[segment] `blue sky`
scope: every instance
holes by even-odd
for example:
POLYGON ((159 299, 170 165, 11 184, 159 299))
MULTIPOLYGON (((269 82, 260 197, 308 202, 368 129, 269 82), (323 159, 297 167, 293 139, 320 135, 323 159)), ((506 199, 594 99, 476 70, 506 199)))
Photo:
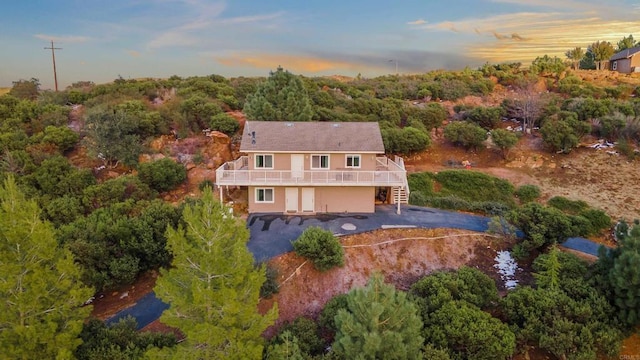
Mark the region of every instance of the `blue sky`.
POLYGON ((184 76, 219 74, 225 76, 265 76, 279 65, 292 72, 312 76, 339 74, 370 77, 394 72, 397 61, 399 73, 418 73, 436 69, 461 69, 466 66, 475 67, 487 62, 519 61, 525 63, 545 54, 562 57, 567 49, 577 46, 585 47, 597 40, 617 41, 631 33, 640 40, 640 0, 603 1, 599 0, 417 0, 396 1, 364 0, 321 1, 279 0, 264 1, 159 0, 25 0, 4 2, 0 9, 0 87, 9 87, 13 80, 39 78, 44 88, 53 88, 51 53, 45 50, 51 40, 62 49, 56 53, 59 86, 63 88, 76 81, 89 80, 98 83, 108 82, 120 76, 126 78, 184 76))

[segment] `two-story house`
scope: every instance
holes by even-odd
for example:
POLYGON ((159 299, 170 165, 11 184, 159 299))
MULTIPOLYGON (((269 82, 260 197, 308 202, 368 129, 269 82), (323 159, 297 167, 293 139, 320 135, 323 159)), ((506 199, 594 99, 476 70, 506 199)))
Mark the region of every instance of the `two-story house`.
POLYGON ((398 157, 394 161, 384 156, 384 147, 378 123, 372 122, 297 122, 247 121, 243 130, 240 151, 247 154, 234 161, 225 163, 216 170, 216 183, 222 199, 224 189, 233 186, 248 187, 248 212, 253 213, 342 213, 346 212, 369 213, 374 212, 376 201, 396 204, 399 213, 401 203, 406 203, 408 192, 406 173, 402 159, 398 157))

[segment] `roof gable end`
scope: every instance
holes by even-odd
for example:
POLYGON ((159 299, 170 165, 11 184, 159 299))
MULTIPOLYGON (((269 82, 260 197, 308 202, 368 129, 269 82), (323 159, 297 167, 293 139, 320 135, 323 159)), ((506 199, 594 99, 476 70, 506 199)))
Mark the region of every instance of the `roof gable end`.
POLYGON ((610 59, 610 61, 613 61, 632 57, 640 53, 640 46, 636 47, 623 50, 613 55, 610 59))

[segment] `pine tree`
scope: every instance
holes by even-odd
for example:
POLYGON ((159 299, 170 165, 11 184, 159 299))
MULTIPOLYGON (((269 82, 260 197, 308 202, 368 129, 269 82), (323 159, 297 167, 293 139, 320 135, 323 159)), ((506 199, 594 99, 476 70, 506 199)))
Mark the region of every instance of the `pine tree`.
POLYGON ((640 227, 635 227, 631 234, 622 240, 608 276, 613 287, 614 297, 614 304, 619 310, 619 316, 622 321, 631 327, 640 324, 640 227))
POLYGON ((301 79, 279 66, 275 72, 270 72, 269 78, 258 86, 256 92, 248 96, 243 109, 249 120, 278 121, 309 121, 313 118, 314 112, 308 94, 301 79))
POLYGON ((340 309, 335 318, 337 329, 332 349, 339 358, 352 359, 417 359, 421 357, 421 349, 424 340, 420 334, 423 324, 416 307, 411 301, 407 299, 406 293, 398 291, 392 286, 384 283, 384 279, 380 274, 376 274, 370 280, 366 287, 352 290, 347 297, 347 309, 340 309))
POLYGON ((211 188, 207 187, 198 202, 185 208, 183 215, 184 226, 167 229, 167 244, 174 257, 169 270, 162 269, 155 290, 160 299, 170 304, 170 308, 159 319, 166 324, 180 329, 186 337, 185 341, 173 349, 156 350, 152 357, 171 357, 175 359, 258 359, 262 357, 263 345, 262 332, 276 320, 277 308, 273 308, 263 316, 258 313, 259 290, 266 278, 264 267, 255 269, 252 256, 246 247, 249 236, 248 231, 241 221, 228 215, 226 210, 219 202, 215 201, 211 188))
POLYGON ((40 219, 40 211, 36 203, 25 199, 24 195, 20 193, 14 179, 10 176, 0 188, 0 272, 1 276, 0 287, 0 352, 2 358, 11 359, 67 359, 73 357, 73 352, 82 342, 79 337, 85 319, 91 311, 91 306, 82 307, 83 303, 92 295, 93 290, 80 283, 80 270, 75 263, 70 251, 59 247, 54 235, 54 227, 40 219))
POLYGON ((288 331, 286 331, 279 335, 281 342, 269 346, 266 356, 266 360, 303 360, 304 357, 300 348, 298 344, 299 342, 297 338, 288 331))
POLYGON ((560 271, 562 267, 558 257, 559 251, 556 244, 552 244, 547 255, 542 255, 536 259, 537 264, 540 269, 538 272, 533 274, 536 280, 537 287, 553 290, 558 290, 560 283, 560 271))
POLYGON ((457 359, 491 360, 500 359, 509 359, 515 350, 516 340, 515 336, 508 326, 475 306, 464 301, 449 301, 430 316, 428 325, 424 331, 426 342, 443 349, 448 349, 452 358, 457 359))

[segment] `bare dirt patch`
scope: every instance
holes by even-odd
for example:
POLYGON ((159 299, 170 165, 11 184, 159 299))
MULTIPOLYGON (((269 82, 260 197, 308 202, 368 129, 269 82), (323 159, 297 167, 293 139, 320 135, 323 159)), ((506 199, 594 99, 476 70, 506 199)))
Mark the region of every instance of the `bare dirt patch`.
POLYGON ((342 237, 341 241, 345 249, 345 266, 324 272, 319 272, 313 268, 311 263, 293 253, 285 254, 271 260, 270 264, 278 270, 280 291, 270 299, 263 299, 259 306, 262 311, 267 311, 277 301, 280 315, 274 327, 300 316, 316 317, 325 303, 335 295, 348 292, 351 288, 364 286, 374 271, 382 273, 386 281, 393 284, 400 289, 407 290, 411 284, 423 276, 436 270, 447 269, 455 269, 466 264, 478 268, 495 279, 500 279, 493 262, 497 251, 506 248, 507 244, 485 234, 449 229, 390 229, 342 237))

